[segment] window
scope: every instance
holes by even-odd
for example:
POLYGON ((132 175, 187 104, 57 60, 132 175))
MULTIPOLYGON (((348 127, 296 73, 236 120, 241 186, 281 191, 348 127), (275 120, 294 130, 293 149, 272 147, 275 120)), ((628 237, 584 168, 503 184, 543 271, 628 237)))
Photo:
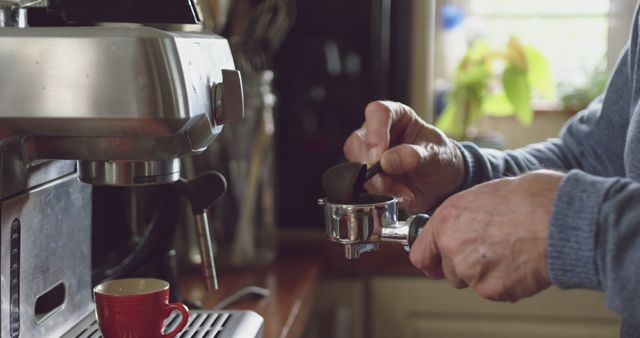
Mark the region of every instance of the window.
POLYGON ((546 56, 551 64, 557 83, 581 84, 585 82, 594 69, 606 63, 607 58, 610 0, 534 0, 469 0, 467 10, 467 28, 472 36, 481 36, 491 44, 498 46, 505 45, 511 35, 516 36, 525 44, 534 46, 546 56))

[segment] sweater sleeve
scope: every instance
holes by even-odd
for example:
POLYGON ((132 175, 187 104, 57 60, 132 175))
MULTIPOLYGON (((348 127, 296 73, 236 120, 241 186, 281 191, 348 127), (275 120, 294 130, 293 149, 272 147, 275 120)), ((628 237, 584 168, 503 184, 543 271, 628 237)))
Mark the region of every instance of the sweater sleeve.
POLYGON ((547 169, 566 172, 575 168, 595 175, 608 177, 625 175, 623 159, 632 100, 631 93, 632 83, 630 73, 630 59, 635 57, 631 55, 631 49, 626 48, 620 59, 612 77, 603 96, 596 99, 585 109, 569 120, 561 130, 560 137, 519 149, 506 151, 500 151, 488 149, 481 149, 469 142, 457 143, 465 161, 466 175, 462 188, 465 189, 477 184, 496 178, 520 175, 532 170, 547 169))
MULTIPOLYGON (((585 109, 568 121, 562 129, 560 138, 551 139, 519 149, 503 151, 478 148, 475 144, 468 142, 456 143, 461 151, 465 162, 466 174, 462 189, 497 178, 515 176, 520 175, 533 170, 546 169, 564 172, 574 169, 579 169, 603 176, 624 175, 617 167, 609 164, 616 162, 621 162, 620 158, 614 158, 622 154, 613 155, 611 151, 602 145, 611 146, 611 139, 604 143, 599 143, 598 138, 607 136, 598 135, 598 127, 604 99, 599 97, 585 109)), ((617 145, 621 153, 624 149, 624 139, 620 139, 617 145)))
POLYGON ((549 236, 548 251, 549 272, 555 285, 564 288, 587 288, 605 290, 607 304, 626 319, 636 322, 640 316, 640 303, 637 299, 640 282, 640 271, 637 266, 640 261, 640 211, 640 184, 629 179, 612 177, 608 178, 594 176, 577 170, 569 172, 562 182, 554 206, 549 236))
POLYGON ((638 266, 640 259, 640 207, 640 183, 627 179, 608 179, 608 186, 604 193, 597 220, 595 251, 595 267, 601 288, 605 290, 608 304, 612 309, 621 314, 627 319, 633 319, 637 324, 640 317, 640 302, 638 302, 638 287, 640 283, 640 270, 638 266))
MULTIPOLYGON (((635 57, 628 47, 621 58, 602 98, 598 98, 586 109, 567 122, 558 138, 517 150, 503 152, 478 148, 472 144, 463 142, 458 144, 465 161, 467 176, 463 184, 463 189, 495 178, 517 175, 536 169, 550 169, 566 172, 556 197, 549 227, 547 254, 549 273, 554 284, 562 288, 584 288, 604 290, 609 306, 626 318, 640 318, 640 304, 637 300, 640 271, 637 267, 640 260, 640 196, 640 184, 625 178, 626 174, 624 159, 629 124, 633 109, 631 70, 635 64, 635 57)), ((636 33, 631 45, 637 45, 636 33)))

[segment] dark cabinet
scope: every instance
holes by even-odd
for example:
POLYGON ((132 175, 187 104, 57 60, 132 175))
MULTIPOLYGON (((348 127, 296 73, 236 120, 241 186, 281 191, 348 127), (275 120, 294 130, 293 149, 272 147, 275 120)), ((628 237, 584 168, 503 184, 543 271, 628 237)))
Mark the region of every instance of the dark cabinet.
POLYGON ((343 161, 342 146, 348 135, 362 124, 365 105, 374 99, 388 99, 406 101, 408 81, 409 19, 409 2, 384 0, 323 0, 298 0, 296 22, 276 56, 275 63, 276 118, 278 213, 279 224, 286 228, 300 227, 302 223, 309 227, 320 227, 322 223, 321 208, 316 205, 316 200, 323 196, 320 184, 321 175, 329 166, 343 161))

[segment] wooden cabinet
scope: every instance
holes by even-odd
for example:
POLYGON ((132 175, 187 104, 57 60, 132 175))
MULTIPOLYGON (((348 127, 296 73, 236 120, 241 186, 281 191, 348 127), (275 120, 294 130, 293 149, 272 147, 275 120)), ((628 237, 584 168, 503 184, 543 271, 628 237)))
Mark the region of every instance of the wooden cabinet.
POLYGON ((562 290, 552 287, 535 296, 513 303, 492 302, 481 298, 468 289, 462 290, 453 289, 446 282, 429 280, 421 277, 374 277, 371 281, 371 338, 460 338, 464 337, 497 338, 517 337, 522 338, 534 337, 539 338, 553 337, 562 338, 595 338, 618 337, 619 323, 618 317, 606 307, 603 293, 584 290, 562 290))
POLYGON ((365 297, 367 293, 365 286, 364 278, 341 278, 339 279, 331 279, 323 281, 316 293, 315 300, 314 312, 308 325, 304 338, 365 338, 365 323, 365 297))

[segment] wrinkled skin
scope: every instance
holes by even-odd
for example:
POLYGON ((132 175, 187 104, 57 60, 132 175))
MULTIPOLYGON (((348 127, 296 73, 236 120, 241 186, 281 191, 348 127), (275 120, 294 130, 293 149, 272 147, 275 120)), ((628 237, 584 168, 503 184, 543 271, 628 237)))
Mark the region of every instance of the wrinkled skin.
POLYGON ((502 301, 515 301, 535 294, 551 285, 547 267, 546 251, 548 228, 554 199, 563 174, 549 171, 537 171, 519 177, 499 179, 479 185, 450 197, 434 213, 427 226, 415 241, 410 253, 411 262, 433 279, 445 278, 453 287, 460 288, 471 287, 481 296, 488 299, 502 301))
POLYGON ((421 120, 411 108, 400 103, 376 101, 369 104, 365 110, 365 121, 361 128, 353 132, 346 141, 343 148, 348 161, 363 161, 372 164, 380 160, 384 174, 377 175, 365 184, 365 188, 372 193, 383 193, 402 197, 401 206, 415 212, 424 212, 457 190, 464 178, 464 162, 458 149, 442 132, 421 120))
POLYGON ((348 161, 364 161, 370 164, 381 161, 383 172, 366 183, 365 188, 372 193, 391 194, 403 198, 401 206, 413 212, 423 212, 441 203, 412 247, 410 254, 411 262, 431 278, 447 280, 454 288, 470 287, 487 299, 512 302, 532 295, 551 285, 546 262, 546 249, 548 229, 553 203, 564 174, 548 171, 538 171, 517 177, 494 180, 452 195, 459 189, 465 176, 464 162, 459 149, 438 129, 422 121, 410 107, 394 102, 374 101, 365 108, 365 121, 360 129, 354 131, 346 141, 343 150, 348 161))

